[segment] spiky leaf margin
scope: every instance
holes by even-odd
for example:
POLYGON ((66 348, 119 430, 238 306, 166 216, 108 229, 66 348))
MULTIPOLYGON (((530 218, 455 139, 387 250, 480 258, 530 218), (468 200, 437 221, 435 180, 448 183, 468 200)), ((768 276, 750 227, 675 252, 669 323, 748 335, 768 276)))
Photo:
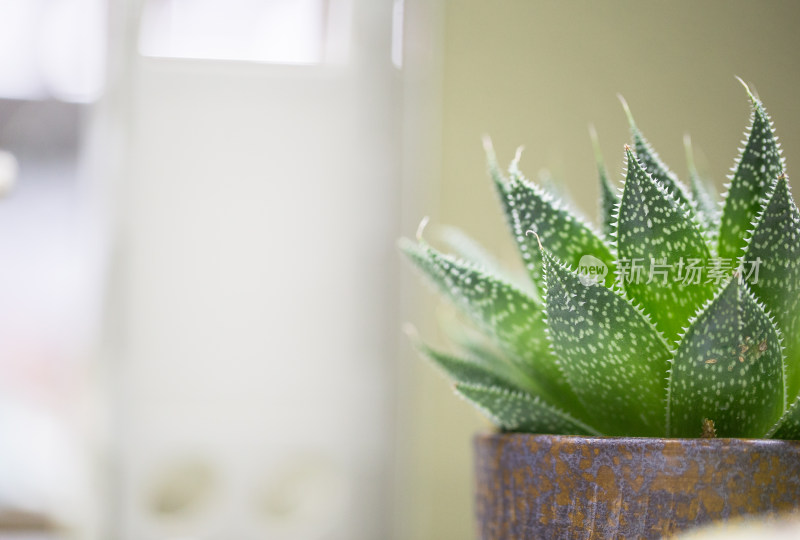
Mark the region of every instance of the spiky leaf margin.
MULTIPOLYGON (((518 368, 516 364, 508 359, 508 355, 504 352, 483 333, 458 313, 451 310, 442 310, 437 318, 441 329, 448 342, 453 343, 459 352, 459 356, 467 357, 471 362, 479 364, 507 380, 519 382, 520 387, 527 388, 535 393, 539 386, 534 382, 529 380, 527 375, 518 368)), ((407 332, 416 345, 422 343, 413 327, 406 327, 407 332)))
POLYGON ((800 440, 800 397, 798 397, 781 418, 766 435, 766 437, 778 439, 793 440, 800 440))
POLYGON ((590 435, 602 435, 598 431, 561 410, 543 401, 539 398, 523 392, 516 392, 500 387, 492 387, 470 384, 456 384, 455 388, 458 393, 478 408, 496 424, 506 431, 519 431, 535 433, 590 435))
POLYGON ((638 127, 627 103, 622 96, 618 96, 622 104, 629 122, 630 131, 636 156, 650 176, 660 183, 675 200, 689 211, 693 212, 690 198, 687 193, 685 188, 678 178, 661 159, 644 136, 638 127))
POLYGON ((499 387, 514 391, 525 391, 529 392, 533 389, 523 380, 514 379, 513 375, 505 370, 505 366, 501 364, 488 363, 484 360, 478 360, 462 357, 436 350, 417 340, 415 347, 419 353, 437 366, 455 383, 493 387, 499 387))
POLYGON ((608 435, 661 436, 665 430, 663 409, 666 395, 663 382, 667 373, 667 364, 670 352, 664 339, 645 316, 627 300, 615 291, 598 284, 591 285, 555 258, 547 249, 542 249, 546 282, 545 296, 548 332, 561 368, 589 414, 590 423, 608 435))
POLYGON ((627 173, 617 224, 617 248, 620 260, 618 267, 620 282, 628 297, 641 305, 668 340, 675 341, 685 323, 714 292, 713 283, 707 283, 705 275, 697 274, 699 283, 692 283, 691 274, 677 275, 694 260, 704 267, 710 258, 710 252, 700 229, 687 212, 662 186, 653 180, 626 146, 627 173))
POLYGON ((693 204, 699 221, 703 228, 710 245, 716 247, 719 217, 719 213, 716 194, 712 189, 710 183, 701 177, 695 165, 694 154, 690 137, 685 134, 684 143, 687 166, 689 174, 689 181, 693 204))
POLYGON ((751 289, 773 315, 783 335, 787 362, 787 392, 792 399, 800 393, 800 212, 792 199, 787 178, 782 175, 776 181, 760 214, 756 220, 756 225, 749 239, 744 258, 742 271, 748 280, 751 289))
MULTIPOLYGON (((539 169, 537 176, 537 184, 555 200, 559 201, 575 215, 585 220, 585 216, 582 210, 574 200, 564 184, 563 180, 555 175, 548 169, 539 169)), ((519 169, 517 157, 511 164, 509 168, 509 174, 513 176, 523 176, 519 169)))
POLYGON ((724 197, 724 204, 720 222, 717 253, 722 257, 739 258, 746 243, 746 233, 757 216, 773 182, 784 171, 784 162, 771 121, 761 101, 756 98, 745 85, 748 94, 752 103, 752 112, 745 145, 737 159, 728 190, 724 197))
POLYGON ((549 250, 566 263, 577 268, 584 256, 590 256, 602 262, 608 270, 604 280, 607 286, 613 285, 616 258, 611 249, 591 227, 539 187, 518 174, 512 174, 510 182, 504 188, 507 198, 507 206, 512 211, 513 233, 525 265, 534 283, 540 291, 543 287, 542 259, 535 238, 530 232, 536 233, 549 250))
POLYGON ((769 317, 743 282, 736 276, 725 285, 714 299, 702 308, 686 333, 673 358, 670 372, 667 409, 668 419, 668 437, 699 437, 705 419, 712 419, 719 437, 763 437, 781 416, 786 408, 784 368, 780 335, 769 317))
POLYGON ((506 374, 502 372, 502 366, 487 364, 480 360, 460 357, 435 350, 413 337, 417 350, 438 367, 453 381, 456 392, 482 411, 500 428, 513 431, 517 430, 536 433, 562 433, 564 429, 580 434, 599 435, 595 430, 531 393, 525 384, 519 385, 520 380, 515 377, 516 383, 506 374))
POLYGON ((603 233, 608 240, 615 236, 618 206, 620 201, 620 197, 615 189, 612 185, 601 153, 597 134, 593 126, 590 126, 590 133, 595 159, 600 189, 600 219, 603 233))
POLYGON ((516 287, 489 274, 472 264, 441 253, 422 241, 418 244, 402 238, 400 248, 437 288, 469 317, 507 353, 510 360, 530 379, 536 383, 539 395, 556 405, 567 408, 580 406, 557 366, 546 339, 542 307, 531 297, 516 287))
POLYGON ((436 237, 439 238, 445 248, 452 252, 462 259, 470 262, 482 268, 487 272, 506 280, 516 285, 520 286, 522 285, 513 281, 495 257, 490 253, 478 242, 461 229, 453 226, 440 226, 436 228, 436 237))
POLYGON ((487 169, 503 211, 503 215, 509 228, 513 231, 514 226, 513 213, 511 207, 509 207, 509 200, 506 188, 507 180, 498 164, 496 156, 491 140, 488 136, 483 136, 483 143, 486 159, 487 169))

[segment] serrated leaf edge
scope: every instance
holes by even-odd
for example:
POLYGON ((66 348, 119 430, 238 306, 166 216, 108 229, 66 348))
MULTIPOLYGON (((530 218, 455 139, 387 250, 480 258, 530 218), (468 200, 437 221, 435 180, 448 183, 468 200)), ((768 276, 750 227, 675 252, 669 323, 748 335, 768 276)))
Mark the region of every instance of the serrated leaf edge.
MULTIPOLYGON (((513 172, 508 183, 511 186, 515 181, 526 188, 530 188, 534 195, 539 198, 553 209, 558 212, 566 213, 570 219, 581 225, 594 235, 598 241, 615 254, 604 234, 596 229, 593 223, 592 223, 583 216, 574 212, 564 201, 545 190, 540 186, 523 175, 520 171, 513 172)), ((515 211, 514 211, 516 230, 520 231, 520 234, 524 235, 525 231, 515 211)), ((510 198, 510 191, 506 190, 506 196, 510 198)))
MULTIPOLYGON (((437 355, 453 363, 478 369, 483 370, 488 374, 507 384, 509 388, 529 393, 533 396, 535 393, 535 388, 531 387, 523 387, 513 381, 507 379, 507 377, 501 373, 497 373, 483 363, 470 358, 469 355, 461 356, 445 352, 432 348, 417 337, 411 338, 413 347, 418 354, 427 361, 431 363, 438 372, 446 379, 454 383, 465 384, 454 379, 447 370, 436 357, 437 355)), ((521 373, 514 373, 515 376, 526 377, 521 373)))
POLYGON ((586 431, 586 433, 597 436, 603 436, 603 434, 593 427, 579 420, 568 413, 549 403, 536 396, 527 393, 522 391, 516 391, 499 387, 488 386, 475 384, 458 383, 454 385, 457 395, 478 409, 496 425, 504 427, 502 421, 484 407, 478 404, 459 392, 460 387, 467 388, 488 393, 498 394, 507 397, 511 397, 531 402, 536 405, 541 407, 586 431))
MULTIPOLYGON (((681 216, 692 224, 695 232, 699 235, 702 240, 704 245, 711 256, 712 250, 705 233, 705 229, 694 212, 690 212, 688 207, 682 202, 674 197, 659 180, 653 177, 643 166, 636 155, 631 152, 632 157, 636 160, 636 163, 639 168, 656 188, 663 197, 673 204, 676 209, 681 213, 681 216)), ((625 173, 627 179, 627 172, 629 167, 627 158, 626 160, 625 173)), ((693 199, 689 198, 687 200, 691 201, 693 199)))
POLYGON ((479 277, 491 280, 501 284, 529 300, 538 307, 542 304, 537 299, 514 283, 503 277, 492 273, 478 263, 450 254, 442 252, 431 246, 421 238, 416 242, 404 237, 398 240, 398 247, 406 254, 410 251, 417 250, 419 254, 423 255, 430 260, 430 255, 441 257, 451 264, 462 267, 468 270, 475 272, 479 277))
MULTIPOLYGON (((723 185, 725 189, 721 195, 721 199, 718 203, 721 210, 719 216, 719 226, 722 227, 722 217, 727 206, 730 193, 730 189, 735 176, 738 171, 754 126, 756 115, 760 112, 763 116, 772 133, 779 158, 782 170, 786 171, 786 163, 779 138, 775 130, 773 121, 760 99, 753 94, 747 84, 741 79, 737 77, 744 87, 751 101, 751 110, 748 124, 744 132, 744 138, 737 149, 737 155, 734 160, 734 165, 730 168, 730 172, 726 177, 728 182, 723 185)), ((722 236, 718 233, 717 237, 718 239, 722 236)), ((719 252, 718 247, 715 251, 719 252)))
MULTIPOLYGON (((760 209, 753 220, 750 224, 750 228, 746 231, 748 235, 745 240, 745 245, 741 248, 743 253, 738 259, 740 261, 747 256, 752 241, 765 216, 767 210, 777 193, 777 188, 781 180, 785 180, 788 195, 790 200, 794 203, 790 184, 786 175, 782 174, 773 180, 767 193, 760 201, 760 209)), ((794 207, 797 207, 796 202, 794 207)))
MULTIPOLYGON (((671 352, 668 362, 667 394, 666 415, 666 436, 670 438, 670 411, 672 387, 672 377, 675 357, 686 335, 695 324, 717 300, 724 292, 733 280, 740 280, 739 276, 735 272, 729 279, 722 283, 712 297, 696 310, 695 314, 688 319, 687 325, 678 336, 675 347, 671 352)), ((781 353, 781 372, 783 391, 783 410, 786 411, 787 403, 786 358, 784 353, 783 336, 774 319, 764 305, 754 294, 746 283, 739 281, 744 291, 749 297, 762 311, 766 315, 778 337, 781 353)))
MULTIPOLYGON (((634 145, 634 150, 637 145, 637 140, 645 149, 652 159, 658 166, 664 170, 666 175, 686 201, 691 203, 692 199, 691 194, 675 172, 670 169, 655 150, 653 146, 644 135, 636 123, 627 101, 619 94, 618 94, 627 118, 634 145)), ((642 166, 642 168, 648 175, 650 173, 642 166)))
MULTIPOLYGON (((661 331, 657 328, 649 316, 642 307, 624 294, 624 291, 614 287, 610 288, 606 287, 610 292, 620 299, 626 302, 646 323, 650 329, 662 344, 668 353, 668 365, 671 366, 672 358, 674 354, 673 350, 670 346, 668 341, 661 331)), ((550 331, 550 326, 546 308, 543 312, 543 316, 545 323, 544 333, 547 339, 550 351, 563 378, 576 396, 580 395, 576 390, 572 382, 570 377, 568 377, 564 367, 562 358, 557 353, 555 349, 554 339, 550 331)), ((559 259, 545 248, 541 247, 543 255, 543 261, 548 261, 547 264, 556 264, 563 270, 574 275, 576 271, 559 259)), ((544 280, 543 297, 545 300, 545 306, 548 306, 546 279, 544 280)), ((593 286, 604 286, 601 282, 593 286)), ((581 405, 585 406, 579 398, 581 405)))

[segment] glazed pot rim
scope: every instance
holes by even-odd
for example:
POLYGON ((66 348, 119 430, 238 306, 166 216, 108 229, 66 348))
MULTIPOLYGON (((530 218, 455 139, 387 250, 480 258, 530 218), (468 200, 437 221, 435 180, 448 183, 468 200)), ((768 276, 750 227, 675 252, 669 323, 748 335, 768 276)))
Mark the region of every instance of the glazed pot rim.
POLYGON ((477 442, 485 442, 512 439, 523 439, 530 438, 547 439, 592 445, 610 445, 634 442, 641 444, 650 442, 660 444, 683 445, 689 444, 710 445, 727 445, 733 443, 740 445, 781 445, 800 446, 800 440, 793 440, 758 438, 727 438, 723 437, 709 438, 694 437, 690 438, 652 437, 617 436, 546 434, 517 432, 483 431, 475 434, 473 439, 477 442))

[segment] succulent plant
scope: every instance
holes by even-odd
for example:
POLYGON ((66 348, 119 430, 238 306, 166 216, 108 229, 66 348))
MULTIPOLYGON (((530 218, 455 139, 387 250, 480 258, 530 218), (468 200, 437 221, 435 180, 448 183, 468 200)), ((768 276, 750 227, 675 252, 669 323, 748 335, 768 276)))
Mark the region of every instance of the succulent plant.
POLYGON ((601 192, 600 228, 595 229, 559 197, 525 178, 519 168, 519 152, 505 174, 499 169, 490 143, 485 144, 489 171, 529 279, 515 281, 475 244, 450 230, 448 242, 457 252, 449 255, 430 246, 418 232, 417 242, 401 239, 400 248, 469 323, 450 333, 460 352, 452 354, 427 346, 415 337, 416 346, 454 381, 455 391, 479 408, 502 430, 541 433, 662 437, 697 437, 704 436, 799 439, 800 431, 800 213, 792 198, 779 145, 764 104, 745 86, 753 107, 750 124, 721 201, 695 170, 688 143, 689 185, 685 186, 650 147, 623 100, 633 139, 625 148, 624 186, 615 190, 595 144, 601 192))

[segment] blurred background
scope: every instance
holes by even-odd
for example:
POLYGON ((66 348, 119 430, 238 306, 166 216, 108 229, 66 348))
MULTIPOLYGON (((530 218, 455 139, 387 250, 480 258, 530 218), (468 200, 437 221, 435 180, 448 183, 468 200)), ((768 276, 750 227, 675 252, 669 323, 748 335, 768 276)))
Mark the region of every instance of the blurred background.
POLYGON ((535 179, 543 170, 572 193, 578 207, 594 218, 598 191, 587 124, 595 124, 609 168, 619 177, 628 128, 615 94, 625 95, 642 130, 676 172, 685 177, 682 137, 690 132, 702 171, 720 188, 734 160, 750 110, 736 74, 752 84, 776 121, 791 175, 800 147, 799 5, 792 1, 566 2, 506 0, 0 0, 0 360, 0 538, 79 539, 471 539, 471 435, 488 427, 411 348, 400 327, 411 320, 425 340, 444 344, 437 318, 449 316, 398 255, 394 243, 429 214, 431 242, 444 224, 457 225, 512 267, 518 264, 487 176, 479 137, 488 132, 503 163, 523 144, 522 170, 535 179))

